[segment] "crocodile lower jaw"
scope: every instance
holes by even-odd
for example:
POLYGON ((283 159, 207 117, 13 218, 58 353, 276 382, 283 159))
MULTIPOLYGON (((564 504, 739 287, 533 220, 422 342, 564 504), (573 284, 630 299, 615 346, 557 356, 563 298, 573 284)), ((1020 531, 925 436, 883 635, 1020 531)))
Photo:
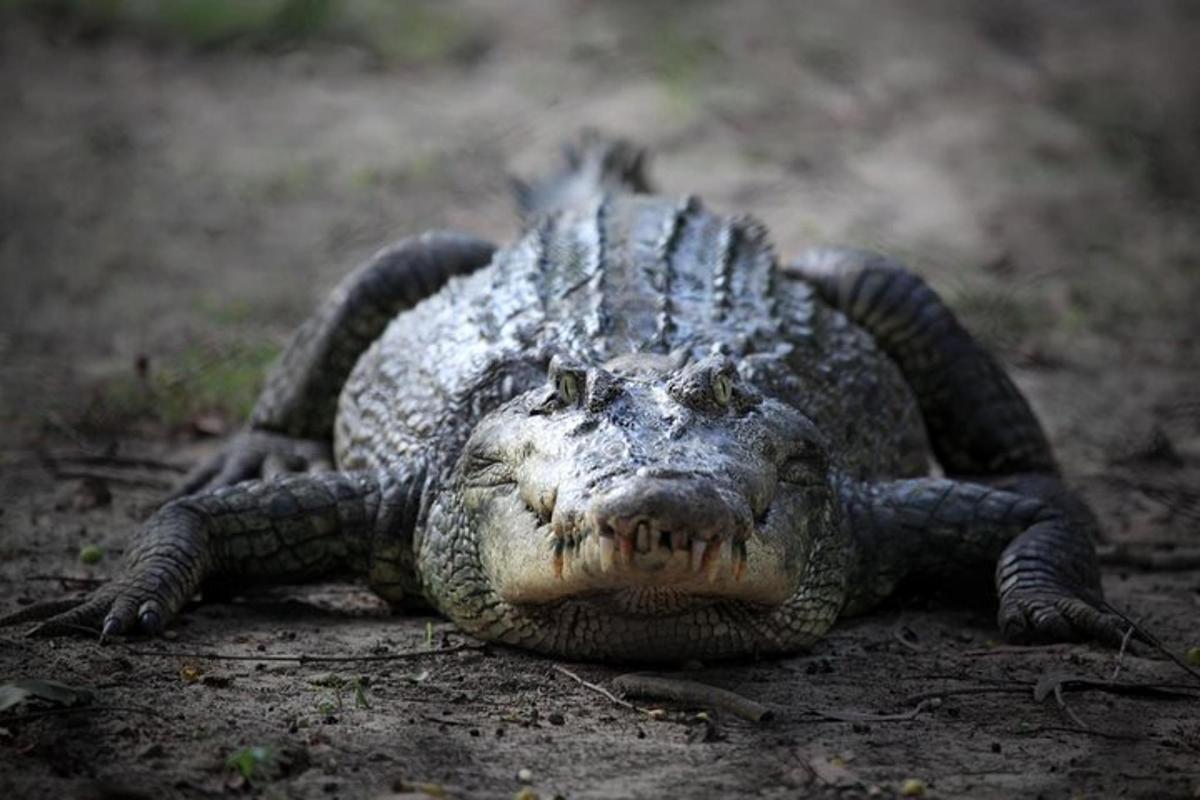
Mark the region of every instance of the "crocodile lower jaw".
POLYGON ((529 563, 503 581, 499 592, 505 601, 517 605, 551 603, 578 597, 612 604, 616 613, 645 607, 690 607, 695 601, 732 600, 768 605, 782 603, 792 590, 769 548, 757 538, 718 537, 710 540, 639 536, 625 537, 591 533, 571 540, 554 537, 547 529, 550 545, 539 563, 529 563), (654 600, 647 606, 646 597, 654 600))

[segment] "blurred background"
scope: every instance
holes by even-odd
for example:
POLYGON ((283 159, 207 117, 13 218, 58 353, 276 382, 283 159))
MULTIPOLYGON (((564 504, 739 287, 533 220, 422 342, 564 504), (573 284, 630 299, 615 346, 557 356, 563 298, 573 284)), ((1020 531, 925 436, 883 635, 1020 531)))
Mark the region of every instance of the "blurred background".
MULTIPOLYGON (((1139 571, 1136 559, 1106 567, 1105 592, 1176 650, 1195 658, 1200 502, 1200 4, 1191 0, 847 0, 797 3, 546 0, 0 0, 0 611, 96 586, 115 571, 130 534, 182 472, 239 425, 285 339, 340 276, 386 243, 431 228, 456 228, 508 243, 519 233, 508 177, 553 169, 562 143, 589 125, 647 146, 652 178, 664 194, 696 193, 715 211, 754 214, 770 226, 781 260, 812 244, 847 244, 889 251, 920 271, 1010 368, 1048 428, 1068 476, 1100 513, 1107 554, 1191 555, 1192 570, 1139 571)), ((293 766, 287 796, 322 797, 372 782, 402 792, 401 779, 446 781, 494 798, 515 792, 522 772, 576 797, 740 796, 790 785, 810 797, 848 769, 892 797, 907 776, 926 777, 937 796, 1196 796, 1200 736, 1193 705, 1074 694, 1070 700, 1096 731, 1080 730, 1049 703, 982 692, 1071 670, 1179 682, 1174 665, 1086 647, 996 650, 991 611, 903 605, 837 628, 813 655, 698 673, 787 709, 774 729, 651 722, 607 705, 535 657, 508 650, 416 667, 365 666, 374 710, 335 706, 348 725, 327 727, 332 692, 303 665, 187 678, 184 657, 142 661, 84 639, 43 645, 3 632, 0 672, 106 685, 105 702, 170 709, 169 716, 100 713, 0 725, 0 790, 14 796, 224 796, 246 788, 228 766, 250 745, 278 744, 293 766), (938 714, 895 725, 812 725, 809 707, 905 711, 904 695, 945 679, 976 682, 938 714), (157 787, 148 793, 78 792, 77 777, 157 787), (537 721, 558 709, 558 732, 537 721)), ((357 616, 344 608, 385 610, 353 584, 296 588, 299 605, 206 604, 183 615, 179 646, 263 652, 401 652, 455 636, 450 623, 426 618, 357 616)), ((610 671, 579 666, 603 684, 610 671)))
POLYGON ((1141 519, 1196 520, 1197 503, 1180 476, 1200 459, 1200 361, 1197 357, 1200 169, 1200 5, 1190 2, 869 2, 535 2, 332 0, 3 0, 0 4, 0 277, 0 434, 12 454, 47 438, 188 440, 230 431, 251 406, 264 368, 322 293, 358 261, 391 240, 430 228, 457 228, 507 242, 517 233, 507 176, 551 169, 561 144, 587 125, 630 137, 650 148, 652 177, 664 193, 697 193, 717 211, 753 213, 770 225, 782 259, 811 243, 842 243, 887 250, 919 269, 1011 367, 1040 410, 1071 473, 1102 496, 1122 477, 1120 528, 1141 519))

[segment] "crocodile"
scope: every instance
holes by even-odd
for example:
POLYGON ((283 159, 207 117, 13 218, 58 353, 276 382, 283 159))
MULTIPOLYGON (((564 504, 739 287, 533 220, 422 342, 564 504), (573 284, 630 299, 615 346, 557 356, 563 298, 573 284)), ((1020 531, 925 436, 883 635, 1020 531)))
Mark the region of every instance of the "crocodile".
POLYGON ((868 611, 901 586, 958 586, 997 603, 998 626, 1009 640, 1121 639, 1121 622, 1104 603, 1094 545, 1096 517, 1067 487, 1042 427, 1011 379, 925 282, 890 257, 856 249, 814 247, 781 264, 763 226, 749 217, 713 214, 695 198, 654 195, 645 176, 643 151, 628 142, 589 136, 566 150, 565 166, 538 181, 517 185, 524 232, 507 248, 456 232, 428 232, 387 247, 347 276, 293 338, 272 371, 247 424, 140 527, 116 579, 87 595, 46 601, 9 615, 0 623, 37 622, 30 634, 56 635, 87 628, 105 636, 159 633, 193 595, 227 586, 354 572, 396 608, 434 608, 472 636, 574 659, 656 661, 791 653, 812 646, 839 618, 868 611))

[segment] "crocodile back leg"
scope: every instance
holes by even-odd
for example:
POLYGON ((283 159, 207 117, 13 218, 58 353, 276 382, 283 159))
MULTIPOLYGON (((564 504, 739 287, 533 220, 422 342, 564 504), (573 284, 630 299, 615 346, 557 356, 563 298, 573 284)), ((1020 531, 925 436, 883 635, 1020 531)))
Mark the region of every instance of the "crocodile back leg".
POLYGON ((787 267, 814 285, 821 297, 870 333, 882 349, 897 363, 918 399, 934 452, 947 474, 958 476, 987 476, 1026 473, 1057 473, 1057 466, 1044 432, 1028 403, 990 352, 981 347, 931 288, 922 279, 889 258, 868 251, 830 248, 810 250, 787 267))
POLYGON ((187 475, 173 497, 179 497, 253 478, 268 478, 279 473, 323 470, 331 467, 330 445, 339 394, 357 360, 396 315, 438 291, 452 277, 473 272, 490 262, 495 247, 486 241, 456 233, 430 232, 387 247, 344 278, 311 318, 301 325, 268 375, 266 384, 250 417, 248 428, 232 439, 222 451, 187 475))
POLYGON ((952 481, 885 484, 851 493, 851 516, 866 572, 883 563, 870 550, 887 552, 900 571, 929 572, 930 564, 940 565, 942 574, 982 563, 993 563, 1000 599, 999 622, 1006 635, 1015 640, 1085 636, 1119 641, 1115 620, 1101 612, 1104 605, 1093 539, 1097 528, 1093 513, 1064 485, 1046 435, 1026 400, 994 357, 980 346, 933 290, 920 278, 888 257, 853 249, 816 249, 789 264, 789 269, 814 285, 823 299, 873 335, 880 347, 897 363, 916 396, 936 455, 952 481), (1031 512, 1012 516, 1022 497, 1036 502, 1031 512))

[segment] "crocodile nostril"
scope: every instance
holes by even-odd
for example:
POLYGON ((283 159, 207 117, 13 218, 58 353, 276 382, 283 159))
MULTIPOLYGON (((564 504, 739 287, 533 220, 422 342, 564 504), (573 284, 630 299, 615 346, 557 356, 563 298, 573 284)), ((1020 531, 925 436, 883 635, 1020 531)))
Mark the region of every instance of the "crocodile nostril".
POLYGON ((540 525, 550 524, 554 517, 557 499, 557 487, 549 487, 541 490, 535 495, 521 490, 520 495, 526 509, 537 517, 540 525))

